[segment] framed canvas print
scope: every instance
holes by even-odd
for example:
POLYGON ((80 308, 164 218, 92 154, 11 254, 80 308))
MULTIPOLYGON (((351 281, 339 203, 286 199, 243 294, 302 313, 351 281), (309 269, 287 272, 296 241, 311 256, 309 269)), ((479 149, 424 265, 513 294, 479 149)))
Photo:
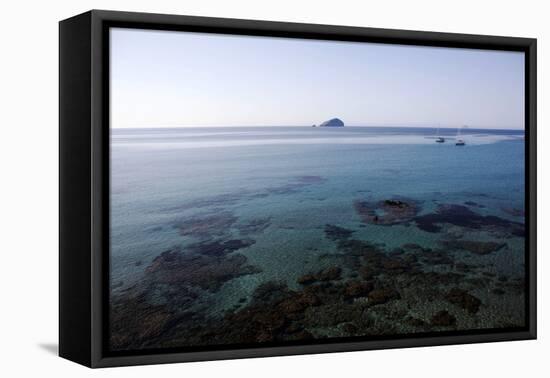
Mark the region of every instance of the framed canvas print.
POLYGON ((101 11, 92 11, 60 22, 60 356, 91 367, 97 367, 527 339, 536 338, 536 179, 536 41, 532 39, 101 11))

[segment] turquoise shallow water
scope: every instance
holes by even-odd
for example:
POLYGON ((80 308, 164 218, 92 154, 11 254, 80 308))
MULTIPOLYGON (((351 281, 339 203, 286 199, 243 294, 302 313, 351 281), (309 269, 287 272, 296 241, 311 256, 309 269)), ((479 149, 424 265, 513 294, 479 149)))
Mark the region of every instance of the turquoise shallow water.
POLYGON ((398 196, 422 202, 422 213, 432 212, 438 203, 463 203, 469 200, 479 204, 478 212, 513 219, 504 209, 524 207, 524 143, 519 132, 472 130, 465 134, 467 146, 457 147, 450 138, 443 144, 434 143, 435 130, 396 128, 389 129, 357 128, 338 129, 282 128, 236 128, 141 130, 114 130, 112 139, 111 240, 112 283, 124 287, 137 280, 150 261, 164 250, 196 241, 192 236, 182 236, 174 224, 194 215, 228 210, 242 222, 259 218, 270 218, 268 228, 254 236, 256 243, 243 252, 253 264, 263 267, 260 277, 244 276, 229 284, 227 290, 239 291, 240 286, 270 278, 285 279, 293 286, 297 276, 322 264, 316 255, 333 251, 335 246, 323 237, 323 227, 328 223, 355 230, 356 236, 391 247, 412 242, 432 247, 439 237, 413 227, 362 225, 353 205, 355 200, 377 201, 398 196), (302 176, 312 176, 320 178, 292 187, 302 176))
POLYGON ((111 345, 120 350, 160 347, 302 340, 319 338, 409 334, 423 332, 519 327, 525 324, 524 149, 523 131, 469 130, 462 134, 467 146, 455 146, 455 130, 440 130, 447 142, 435 143, 436 129, 348 127, 336 129, 303 127, 209 128, 112 130, 111 140, 111 222, 110 227, 111 345))

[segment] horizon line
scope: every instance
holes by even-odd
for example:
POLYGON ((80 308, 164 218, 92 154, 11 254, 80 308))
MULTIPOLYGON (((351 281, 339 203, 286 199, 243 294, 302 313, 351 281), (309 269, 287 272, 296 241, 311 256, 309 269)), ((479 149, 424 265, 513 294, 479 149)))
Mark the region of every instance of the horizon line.
POLYGON ((336 129, 349 127, 354 128, 358 127, 375 128, 406 128, 445 129, 458 129, 489 130, 498 130, 521 131, 525 131, 525 127, 521 128, 493 128, 470 126, 466 125, 458 126, 439 126, 435 125, 431 126, 397 125, 357 125, 347 125, 340 127, 331 127, 315 125, 214 125, 192 126, 185 125, 171 126, 142 126, 116 127, 110 126, 110 129, 120 130, 127 129, 169 129, 198 128, 256 128, 260 127, 263 128, 296 127, 319 128, 323 128, 336 129))

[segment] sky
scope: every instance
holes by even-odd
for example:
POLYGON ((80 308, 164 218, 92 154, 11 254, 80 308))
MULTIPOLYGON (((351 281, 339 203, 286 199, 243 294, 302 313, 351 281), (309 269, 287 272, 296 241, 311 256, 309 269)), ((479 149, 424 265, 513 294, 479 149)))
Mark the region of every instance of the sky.
POLYGON ((110 31, 110 72, 111 128, 148 127, 267 126, 309 126, 337 116, 348 126, 399 126, 454 127, 466 125, 472 128, 524 129, 524 53, 517 52, 312 40, 114 28, 110 31))

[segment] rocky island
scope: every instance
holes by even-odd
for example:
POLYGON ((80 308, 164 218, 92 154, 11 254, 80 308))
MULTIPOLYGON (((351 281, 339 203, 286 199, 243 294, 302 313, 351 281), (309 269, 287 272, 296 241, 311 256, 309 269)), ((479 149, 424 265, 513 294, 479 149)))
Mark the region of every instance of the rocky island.
POLYGON ((344 127, 344 122, 338 118, 334 118, 329 120, 328 120, 320 124, 319 127, 344 127))

